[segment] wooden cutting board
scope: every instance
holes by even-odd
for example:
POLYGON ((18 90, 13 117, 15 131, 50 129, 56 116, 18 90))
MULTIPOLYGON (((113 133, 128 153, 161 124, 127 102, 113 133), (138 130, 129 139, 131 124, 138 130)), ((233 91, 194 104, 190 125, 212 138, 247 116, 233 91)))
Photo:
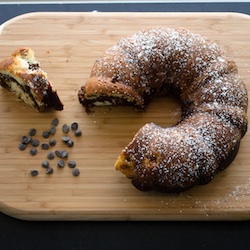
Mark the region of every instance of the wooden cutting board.
POLYGON ((31 47, 58 93, 65 106, 63 111, 38 113, 31 108, 18 101, 9 93, 0 87, 0 155, 1 159, 0 172, 0 210, 8 215, 23 219, 34 220, 235 220, 250 219, 250 131, 242 140, 240 151, 231 166, 216 176, 212 182, 203 186, 198 186, 179 194, 165 194, 153 191, 143 192, 136 190, 126 177, 114 169, 116 158, 133 137, 134 133, 145 123, 153 121, 163 126, 174 125, 180 116, 180 105, 173 99, 164 97, 154 99, 145 113, 137 113, 130 107, 95 108, 93 113, 87 114, 78 101, 77 92, 86 81, 96 58, 107 48, 116 43, 120 38, 132 34, 141 29, 155 26, 184 27, 215 40, 229 52, 238 65, 241 76, 250 91, 250 18, 246 15, 226 13, 93 13, 31 13, 14 18, 1 26, 0 45, 0 61, 10 55, 17 48, 23 46, 31 47), (61 141, 61 125, 78 122, 83 135, 77 139, 71 131, 69 135, 75 142, 74 147, 68 149, 70 160, 75 160, 81 173, 77 178, 73 176, 69 167, 58 169, 56 159, 49 161, 55 172, 49 176, 41 166, 48 152, 39 148, 37 156, 30 156, 29 147, 23 152, 17 148, 22 135, 27 135, 30 128, 37 128, 37 137, 42 143, 49 140, 42 138, 42 132, 50 127, 51 120, 57 116, 60 122, 55 137, 58 143, 52 150, 66 148, 61 141), (30 169, 38 169, 39 175, 33 178, 29 173, 30 169))

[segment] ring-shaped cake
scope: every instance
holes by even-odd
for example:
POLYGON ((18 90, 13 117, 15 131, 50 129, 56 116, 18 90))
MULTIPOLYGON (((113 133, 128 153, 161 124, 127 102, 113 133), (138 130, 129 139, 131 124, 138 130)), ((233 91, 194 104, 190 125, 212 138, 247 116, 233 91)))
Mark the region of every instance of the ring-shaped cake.
POLYGON ((115 167, 127 176, 138 189, 143 190, 155 189, 168 192, 177 192, 185 190, 197 184, 204 184, 209 182, 214 178, 215 174, 230 165, 238 151, 241 139, 247 131, 247 113, 248 99, 246 87, 238 74, 236 63, 229 59, 216 43, 182 28, 176 29, 158 27, 139 32, 129 37, 121 39, 117 44, 104 52, 103 56, 97 59, 94 65, 89 79, 79 92, 79 101, 88 111, 92 106, 130 104, 134 105, 137 109, 144 110, 151 99, 158 95, 167 94, 175 97, 180 101, 182 112, 180 121, 172 127, 163 128, 153 123, 146 124, 136 134, 131 142, 125 147, 115 163, 115 167))

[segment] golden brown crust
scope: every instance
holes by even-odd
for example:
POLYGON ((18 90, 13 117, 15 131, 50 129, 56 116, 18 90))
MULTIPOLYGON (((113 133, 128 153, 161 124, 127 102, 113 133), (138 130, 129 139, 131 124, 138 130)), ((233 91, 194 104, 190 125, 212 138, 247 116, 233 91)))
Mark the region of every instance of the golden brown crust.
POLYGON ((99 93, 97 81, 102 83, 102 101, 113 96, 110 88, 105 86, 106 81, 108 87, 112 81, 118 86, 123 85, 121 91, 127 86, 138 95, 133 95, 135 105, 145 107, 152 97, 166 93, 176 93, 182 107, 182 118, 174 127, 162 128, 153 123, 147 124, 140 129, 118 158, 114 167, 126 175, 138 189, 143 190, 155 189, 168 192, 177 192, 185 190, 197 184, 204 184, 210 182, 216 173, 227 167, 232 161, 238 152, 240 141, 247 131, 247 115, 248 99, 246 87, 237 72, 237 65, 225 55, 217 44, 203 37, 184 29, 171 29, 158 27, 154 29, 141 31, 129 37, 122 39, 114 46, 106 51, 95 63, 89 80, 79 93, 81 97, 80 102, 84 105, 94 103, 97 96, 92 96, 95 91, 99 93))
POLYGON ((81 103, 88 109, 93 106, 98 106, 98 101, 102 106, 102 97, 104 97, 105 101, 104 105, 116 105, 119 100, 122 100, 128 104, 136 105, 142 108, 144 104, 143 98, 138 94, 136 90, 131 88, 131 87, 118 82, 111 82, 110 78, 91 77, 86 84, 80 91, 78 96, 81 103))
POLYGON ((15 94, 18 98, 34 108, 39 111, 42 111, 48 108, 53 108, 59 110, 63 110, 63 105, 60 100, 55 90, 52 89, 52 84, 47 80, 47 75, 41 68, 39 63, 34 56, 34 51, 27 47, 23 47, 18 49, 14 52, 10 58, 7 58, 0 63, 0 85, 15 94))

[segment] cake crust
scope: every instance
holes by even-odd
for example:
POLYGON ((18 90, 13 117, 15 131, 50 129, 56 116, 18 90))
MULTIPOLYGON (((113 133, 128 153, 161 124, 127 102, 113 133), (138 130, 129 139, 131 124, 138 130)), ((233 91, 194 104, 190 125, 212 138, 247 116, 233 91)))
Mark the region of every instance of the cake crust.
POLYGON ((163 128, 153 123, 146 124, 137 132, 133 139, 122 151, 115 164, 115 168, 131 179, 134 186, 141 190, 155 189, 167 192, 179 192, 188 189, 197 184, 205 184, 211 181, 217 173, 229 166, 237 154, 241 140, 247 130, 247 118, 248 96, 245 84, 238 74, 237 66, 223 51, 218 44, 201 36, 183 28, 175 29, 158 27, 141 31, 131 36, 121 39, 117 44, 105 51, 103 55, 96 60, 89 79, 79 92, 80 102, 86 107, 95 106, 95 101, 101 94, 103 103, 121 91, 121 99, 130 98, 130 102, 144 110, 152 98, 159 95, 166 94, 177 96, 182 108, 181 120, 174 126, 167 128, 163 128), (114 91, 111 83, 122 87, 114 91), (123 89, 130 88, 133 95, 123 89), (98 91, 100 85, 102 92, 98 91))
POLYGON ((58 110, 63 110, 63 105, 56 91, 52 89, 52 85, 49 81, 45 72, 41 69, 40 64, 37 60, 34 55, 34 51, 27 47, 23 47, 18 49, 13 53, 11 57, 7 58, 0 63, 0 85, 11 92, 20 100, 31 106, 35 109, 39 111, 43 111, 46 109, 50 108, 58 110))

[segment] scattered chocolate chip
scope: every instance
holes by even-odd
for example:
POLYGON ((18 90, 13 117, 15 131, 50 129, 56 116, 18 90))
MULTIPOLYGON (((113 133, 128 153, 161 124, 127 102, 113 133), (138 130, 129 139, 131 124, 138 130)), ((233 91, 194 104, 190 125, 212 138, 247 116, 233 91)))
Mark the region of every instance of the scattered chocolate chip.
POLYGON ((75 168, 76 166, 76 162, 74 160, 70 160, 69 162, 68 160, 68 166, 71 168, 75 168))
POLYGON ((56 156, 60 158, 62 157, 62 150, 56 150, 55 153, 56 156))
POLYGON ((41 165, 43 168, 48 168, 50 165, 48 161, 46 160, 44 160, 41 165))
MULTIPOLYGON (((68 157, 68 150, 55 150, 55 152, 50 151, 47 155, 47 160, 44 160, 41 164, 42 167, 46 169, 46 174, 52 174, 54 171, 50 165, 48 160, 53 160, 57 155, 60 159, 57 164, 58 168, 63 168, 65 165, 65 161, 68 157)), ((37 134, 37 130, 34 128, 30 128, 27 136, 22 136, 21 141, 18 146, 19 150, 25 150, 30 142, 32 146, 29 151, 30 155, 35 155, 39 152, 37 148, 40 144, 40 142, 37 138, 31 138, 37 134)), ((62 133, 69 133, 71 128, 75 136, 81 136, 82 134, 81 130, 78 129, 79 126, 77 122, 73 122, 70 126, 65 123, 62 127, 62 133)), ((58 126, 59 122, 59 118, 54 118, 51 122, 51 126, 49 130, 45 130, 42 134, 43 138, 48 138, 52 135, 55 135, 57 131, 56 127, 58 126)), ((72 172, 73 176, 77 176, 80 174, 80 170, 76 168, 76 162, 73 160, 69 160, 67 165, 74 170, 72 172)), ((51 138, 48 143, 41 143, 41 149, 48 150, 51 146, 55 146, 57 142, 54 138, 51 138)), ((69 147, 73 147, 75 142, 65 135, 61 137, 63 142, 69 147)), ((31 176, 37 176, 39 171, 34 169, 30 171, 31 176)))
POLYGON ((74 132, 75 136, 80 137, 82 134, 81 130, 78 130, 78 129, 74 132))
POLYGON ((31 148, 30 151, 30 155, 34 156, 35 155, 37 154, 37 149, 35 148, 31 148))
POLYGON ((68 156, 68 151, 64 150, 62 152, 62 156, 60 157, 64 158, 67 158, 68 156))
POLYGON ((50 132, 48 131, 43 131, 42 135, 44 138, 48 138, 50 136, 50 132))
POLYGON ((78 123, 75 122, 71 124, 71 129, 75 131, 76 130, 78 129, 78 123))
POLYGON ((53 172, 53 168, 52 167, 48 167, 46 170, 46 174, 52 174, 53 172))
POLYGON ((55 153, 54 152, 50 152, 47 154, 47 158, 51 160, 55 158, 55 153))
POLYGON ((36 135, 36 131, 37 133, 36 129, 32 128, 29 130, 29 135, 32 136, 36 135))
POLYGON ((56 140, 52 138, 49 140, 49 145, 51 146, 55 146, 56 144, 56 140))
POLYGON ((70 129, 70 127, 66 124, 65 123, 62 127, 62 131, 65 133, 68 133, 70 129))
POLYGON ((30 172, 31 176, 37 176, 38 175, 38 171, 36 170, 31 170, 30 172))
POLYGON ((71 139, 67 136, 62 136, 61 138, 63 142, 67 142, 71 139))
POLYGON ((74 168, 72 171, 73 176, 79 176, 80 174, 80 170, 78 168, 74 168))
POLYGON ((66 142, 68 143, 66 143, 68 147, 73 147, 74 143, 74 141, 70 140, 68 141, 66 142))
POLYGON ((58 126, 59 122, 58 118, 54 118, 51 123, 51 125, 56 126, 58 126))
POLYGON ((48 150, 49 148, 49 144, 45 143, 43 143, 42 142, 41 147, 43 150, 48 150))
POLYGON ((32 139, 28 136, 22 136, 21 141, 21 143, 26 144, 28 144, 31 140, 32 139))
POLYGON ((31 144, 34 148, 35 147, 39 146, 40 143, 38 139, 33 139, 31 140, 31 144))
POLYGON ((57 165, 59 168, 63 168, 65 165, 64 160, 60 159, 62 160, 59 160, 57 165))
POLYGON ((26 149, 27 145, 28 144, 20 143, 18 146, 19 150, 23 151, 24 150, 26 149))
POLYGON ((55 153, 56 156, 60 158, 62 157, 62 150, 56 150, 55 153))
POLYGON ((50 134, 55 135, 56 133, 56 127, 55 126, 51 126, 50 131, 49 129, 50 134))

